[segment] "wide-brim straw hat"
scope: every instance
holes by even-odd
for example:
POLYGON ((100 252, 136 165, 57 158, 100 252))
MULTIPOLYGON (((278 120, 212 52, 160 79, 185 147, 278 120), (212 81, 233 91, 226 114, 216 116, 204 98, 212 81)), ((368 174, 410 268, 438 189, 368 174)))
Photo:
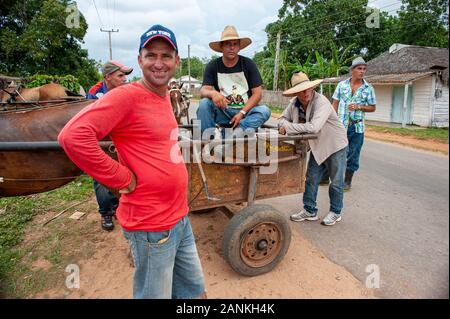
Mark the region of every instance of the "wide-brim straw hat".
POLYGON ((322 80, 324 79, 313 80, 315 81, 310 81, 308 77, 305 73, 301 72, 297 73, 294 73, 291 79, 291 88, 283 92, 283 95, 289 97, 296 96, 296 94, 303 91, 317 86, 324 81, 322 80))
POLYGON ((252 43, 251 39, 247 37, 240 37, 235 27, 230 25, 225 27, 221 35, 221 39, 218 41, 214 41, 209 43, 209 47, 213 50, 217 52, 223 52, 221 46, 221 42, 232 40, 240 40, 240 50, 244 49, 245 48, 252 43))

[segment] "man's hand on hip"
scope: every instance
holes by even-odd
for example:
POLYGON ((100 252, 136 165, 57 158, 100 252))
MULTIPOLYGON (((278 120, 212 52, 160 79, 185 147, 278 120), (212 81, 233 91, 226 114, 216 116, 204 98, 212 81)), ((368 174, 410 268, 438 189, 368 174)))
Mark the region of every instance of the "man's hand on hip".
POLYGON ((119 190, 119 193, 122 194, 128 194, 134 191, 136 187, 136 177, 132 172, 131 175, 131 181, 127 187, 119 190))

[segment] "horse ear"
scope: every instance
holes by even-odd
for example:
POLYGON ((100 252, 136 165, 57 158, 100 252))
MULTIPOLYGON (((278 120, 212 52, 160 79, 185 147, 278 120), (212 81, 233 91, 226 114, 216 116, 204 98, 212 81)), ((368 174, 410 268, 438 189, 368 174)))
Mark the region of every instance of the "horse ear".
POLYGON ((183 86, 184 84, 184 83, 183 81, 179 87, 180 90, 183 86))

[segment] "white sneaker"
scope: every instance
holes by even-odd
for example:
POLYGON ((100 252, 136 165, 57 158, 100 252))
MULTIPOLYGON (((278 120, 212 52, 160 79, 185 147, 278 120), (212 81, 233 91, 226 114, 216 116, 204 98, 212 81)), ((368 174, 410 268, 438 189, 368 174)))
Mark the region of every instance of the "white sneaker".
POLYGON ((333 212, 329 212, 327 216, 323 219, 321 223, 322 225, 331 226, 335 224, 337 222, 341 221, 341 214, 337 214, 333 212))
POLYGON ((304 209, 298 213, 292 214, 289 218, 293 221, 299 222, 305 220, 313 221, 318 220, 317 212, 316 214, 311 214, 309 213, 304 209))

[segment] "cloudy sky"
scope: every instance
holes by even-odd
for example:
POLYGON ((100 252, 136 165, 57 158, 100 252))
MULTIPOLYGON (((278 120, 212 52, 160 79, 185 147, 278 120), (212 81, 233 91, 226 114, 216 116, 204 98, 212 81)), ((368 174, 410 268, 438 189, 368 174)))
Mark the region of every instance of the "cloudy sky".
MULTIPOLYGON (((140 71, 137 64, 137 51, 141 34, 154 24, 161 24, 167 26, 175 32, 181 57, 187 57, 189 44, 191 48, 191 56, 204 57, 210 57, 214 52, 209 48, 208 43, 219 39, 224 27, 230 24, 235 25, 240 35, 250 37, 254 42, 240 54, 251 57, 266 45, 267 39, 264 29, 268 23, 276 21, 279 9, 282 5, 283 0, 138 0, 78 0, 78 7, 87 20, 89 27, 83 47, 88 49, 90 57, 103 62, 109 59, 108 33, 100 32, 100 28, 107 29, 119 29, 119 33, 112 33, 113 58, 119 60, 135 69, 131 76, 140 76, 140 71)), ((371 0, 368 4, 389 10, 394 9, 399 0, 371 0)))
POLYGON ((231 24, 235 25, 240 35, 250 37, 254 42, 240 54, 252 57, 256 51, 261 51, 267 41, 264 29, 267 24, 277 20, 278 9, 282 6, 282 0, 175 0, 78 0, 78 7, 87 20, 89 27, 83 47, 88 49, 90 57, 103 62, 109 59, 108 33, 100 32, 100 28, 109 29, 119 29, 119 33, 112 33, 113 58, 135 68, 132 76, 139 76, 139 69, 136 62, 140 35, 154 24, 162 24, 173 30, 176 35, 181 57, 187 57, 189 44, 191 47, 191 56, 204 57, 210 57, 214 52, 209 48, 208 43, 219 39, 225 25, 231 24))

